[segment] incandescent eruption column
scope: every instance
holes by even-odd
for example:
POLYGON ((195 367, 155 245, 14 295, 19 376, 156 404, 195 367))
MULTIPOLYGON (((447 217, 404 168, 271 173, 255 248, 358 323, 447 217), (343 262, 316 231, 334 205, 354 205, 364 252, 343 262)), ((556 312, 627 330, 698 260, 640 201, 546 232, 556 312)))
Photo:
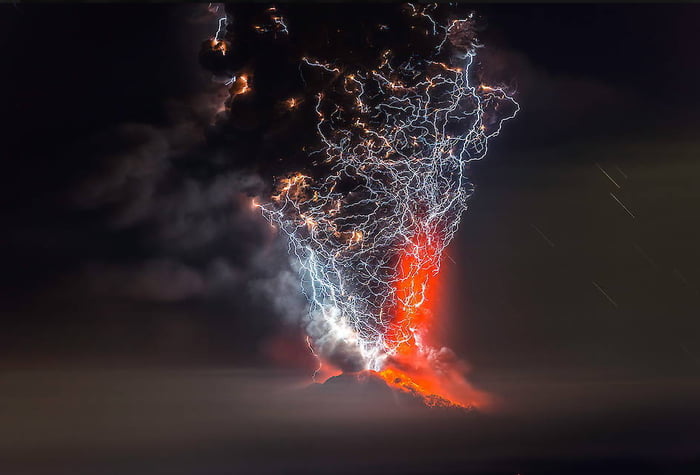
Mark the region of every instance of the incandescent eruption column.
POLYGON ((288 237, 290 253, 298 260, 303 291, 311 305, 306 327, 314 353, 347 371, 374 370, 390 384, 426 396, 429 403, 467 405, 478 403, 478 397, 466 385, 444 383, 449 378, 451 351, 434 347, 430 337, 432 286, 439 272, 443 252, 454 236, 473 189, 467 175, 469 162, 485 157, 489 140, 499 134, 503 123, 516 116, 519 106, 504 88, 476 83, 473 70, 479 47, 475 37, 473 15, 441 24, 431 16, 431 7, 408 5, 403 12, 423 22, 429 54, 397 57, 391 49, 380 50, 378 61, 371 67, 341 64, 330 58, 300 57, 299 74, 326 86, 313 97, 319 146, 308 150, 309 160, 316 164, 308 171, 290 173, 277 178, 272 197, 254 201, 266 219, 288 237))

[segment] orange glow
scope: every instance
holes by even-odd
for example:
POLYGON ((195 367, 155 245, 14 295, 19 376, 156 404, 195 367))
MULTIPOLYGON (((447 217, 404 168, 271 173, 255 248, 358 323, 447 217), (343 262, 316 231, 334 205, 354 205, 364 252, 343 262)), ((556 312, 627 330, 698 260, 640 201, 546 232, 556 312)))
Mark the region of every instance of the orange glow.
POLYGON ((284 103, 289 110, 291 110, 295 109, 299 105, 301 101, 298 99, 294 98, 290 98, 286 100, 285 99, 284 103))
POLYGON ((222 55, 226 55, 226 54, 228 50, 228 45, 225 41, 221 40, 217 40, 216 38, 211 38, 210 41, 210 47, 212 51, 217 51, 222 53, 222 55))
MULTIPOLYGON (((412 243, 406 247, 398 262, 399 279, 396 285, 396 293, 399 303, 393 311, 393 325, 385 335, 386 341, 395 347, 394 353, 388 356, 383 369, 377 372, 369 371, 380 377, 392 388, 418 398, 428 407, 441 408, 488 409, 493 402, 490 395, 472 387, 466 380, 467 366, 449 348, 434 347, 430 337, 430 328, 434 321, 433 310, 436 306, 440 280, 437 273, 435 256, 438 250, 434 241, 424 235, 416 237, 412 243)), ((307 343, 318 363, 313 380, 320 383, 343 372, 324 360, 315 352, 307 339, 307 343)), ((281 194, 293 192, 296 187, 305 186, 307 177, 301 174, 296 174, 281 181, 281 194)), ((354 231, 349 239, 349 244, 361 242, 362 234, 354 231)))
POLYGON ((458 73, 462 72, 462 68, 456 67, 452 67, 442 62, 434 62, 434 64, 435 64, 443 68, 443 69, 458 73))
POLYGON ((245 74, 241 74, 243 75, 238 76, 235 81, 231 85, 229 91, 232 98, 234 98, 239 95, 247 94, 251 89, 248 76, 245 74))
POLYGON ((306 176, 301 173, 296 173, 286 178, 280 179, 277 185, 276 192, 272 197, 272 200, 279 201, 284 197, 297 201, 309 199, 308 198, 306 190, 309 184, 310 177, 306 176))
POLYGON ((378 373, 390 386, 415 395, 421 397, 426 405, 444 407, 449 406, 485 409, 489 407, 493 401, 489 395, 472 387, 465 378, 467 369, 465 363, 460 360, 449 350, 445 348, 439 350, 432 348, 415 348, 412 353, 398 356, 389 360, 385 369, 378 373))
POLYGON ((466 366, 450 350, 434 348, 430 344, 430 328, 434 319, 433 309, 437 295, 440 282, 437 274, 436 263, 432 258, 438 251, 433 241, 426 235, 416 237, 400 257, 398 265, 400 279, 396 285, 396 293, 399 303, 394 312, 394 324, 386 336, 387 340, 397 344, 395 354, 390 357, 385 368, 378 373, 390 386, 420 397, 428 407, 461 407, 465 408, 482 407, 489 403, 488 395, 471 387, 465 378, 466 366))
POLYGON ((431 322, 432 313, 428 305, 432 299, 437 281, 436 269, 425 256, 434 255, 437 251, 431 241, 425 236, 418 236, 407 248, 400 257, 398 266, 400 279, 396 286, 396 295, 399 303, 395 309, 394 324, 386 336, 388 341, 400 343, 397 348, 399 356, 411 352, 419 345, 431 322))
POLYGON ((349 241, 351 245, 357 244, 361 242, 363 239, 363 235, 362 231, 353 231, 352 233, 349 241))
POLYGON ((461 407, 466 408, 470 407, 448 399, 438 394, 439 390, 431 389, 422 385, 417 383, 405 374, 393 368, 389 368, 377 373, 383 379, 392 387, 411 394, 420 398, 426 406, 433 407, 461 407))

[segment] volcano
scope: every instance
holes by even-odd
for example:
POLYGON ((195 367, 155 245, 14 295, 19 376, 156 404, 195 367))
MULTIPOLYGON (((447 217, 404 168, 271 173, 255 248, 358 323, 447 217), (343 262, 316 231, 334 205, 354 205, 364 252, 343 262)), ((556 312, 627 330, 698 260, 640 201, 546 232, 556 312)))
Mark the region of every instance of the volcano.
POLYGON ((454 403, 447 399, 438 395, 425 392, 421 387, 409 379, 398 375, 387 378, 386 374, 370 370, 365 370, 358 372, 348 372, 328 378, 324 383, 316 383, 309 387, 308 390, 332 399, 341 396, 345 398, 367 401, 378 406, 396 406, 408 409, 424 409, 445 410, 463 413, 473 413, 477 410, 471 406, 467 407, 454 403))

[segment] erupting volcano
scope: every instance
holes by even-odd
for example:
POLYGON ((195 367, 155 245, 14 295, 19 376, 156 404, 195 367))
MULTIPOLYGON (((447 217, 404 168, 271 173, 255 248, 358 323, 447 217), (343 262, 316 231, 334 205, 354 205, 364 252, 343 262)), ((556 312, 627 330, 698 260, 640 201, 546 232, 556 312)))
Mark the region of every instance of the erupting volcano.
MULTIPOLYGON (((427 405, 474 406, 485 400, 464 381, 458 360, 449 349, 437 347, 430 337, 434 289, 444 251, 453 238, 473 188, 468 179, 468 163, 485 157, 488 141, 500 133, 503 122, 514 117, 520 107, 504 88, 477 83, 474 68, 478 47, 473 13, 466 18, 439 21, 435 6, 407 5, 403 10, 405 24, 416 47, 370 49, 378 53, 369 61, 344 62, 335 57, 315 57, 300 53, 297 66, 307 100, 286 97, 280 104, 290 111, 310 102, 316 122, 316 142, 303 146, 307 161, 301 169, 278 176, 271 196, 253 201, 268 221, 288 238, 290 252, 298 261, 303 290, 311 305, 305 326, 312 351, 322 360, 346 372, 373 371, 394 388, 420 395, 427 405)), ((252 26, 256 32, 294 44, 295 22, 270 6, 266 22, 252 26)), ((239 70, 230 79, 230 106, 255 89, 255 71, 239 70)), ((231 38, 229 50, 217 48, 223 41, 220 28, 209 47, 222 56, 236 50, 236 37, 231 38)), ((377 23, 378 35, 391 27, 377 23)))

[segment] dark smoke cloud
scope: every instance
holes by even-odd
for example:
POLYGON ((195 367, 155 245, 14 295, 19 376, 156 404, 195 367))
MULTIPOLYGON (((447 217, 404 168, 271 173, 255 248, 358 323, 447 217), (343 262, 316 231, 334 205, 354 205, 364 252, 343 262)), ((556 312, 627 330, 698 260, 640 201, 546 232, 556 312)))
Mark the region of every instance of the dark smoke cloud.
MULTIPOLYGON (((163 120, 126 121, 83 139, 74 156, 81 165, 78 180, 72 175, 63 188, 68 188, 70 213, 87 224, 73 231, 66 225, 51 237, 56 254, 69 247, 76 256, 41 291, 45 299, 32 299, 53 310, 59 301, 63 312, 73 312, 74 302, 100 301, 99 309, 119 302, 121 313, 145 314, 155 308, 164 313, 181 311, 175 305, 196 305, 197 311, 228 315, 242 327, 260 321, 272 321, 297 327, 307 313, 307 304, 299 288, 299 279, 284 242, 250 206, 251 196, 268 196, 274 177, 291 170, 313 168, 308 152, 317 145, 315 94, 328 85, 328 78, 309 68, 300 71, 300 58, 307 57, 367 68, 376 66, 379 52, 390 47, 400 59, 426 54, 432 43, 424 41, 428 20, 412 18, 401 5, 382 5, 369 8, 346 5, 281 5, 276 12, 286 20, 290 34, 257 33, 252 25, 271 26, 268 5, 237 5, 228 7, 230 52, 223 58, 204 48, 199 58, 204 68, 191 68, 206 76, 205 83, 177 100, 167 99, 163 120), (229 101, 229 91, 220 80, 242 72, 250 75, 252 92, 229 101), (292 111, 283 105, 291 96, 300 102, 292 111)), ((202 36, 181 38, 186 50, 196 50, 197 42, 216 31, 216 17, 206 15, 206 6, 181 11, 174 19, 190 18, 202 36)), ((346 348, 327 348, 342 367, 353 367, 346 348)), ((157 76, 164 85, 178 82, 171 71, 157 76)), ((440 10, 432 13, 444 23, 453 12, 440 10)), ((146 32, 159 16, 155 13, 145 21, 146 32)), ((454 41, 467 42, 474 32, 466 32, 454 41)), ((79 313, 91 313, 93 307, 84 305, 79 313)), ((131 64, 129 76, 139 71, 131 64)), ((229 338, 247 340, 246 334, 229 338)), ((134 40, 134 48, 141 48, 141 41, 134 40)))
MULTIPOLYGON (((423 59, 432 58, 445 33, 439 26, 469 15, 470 9, 400 5, 374 5, 370 8, 344 4, 306 6, 288 4, 275 6, 256 4, 252 5, 233 5, 226 8, 227 30, 218 37, 226 42, 226 54, 208 40, 203 42, 200 57, 203 66, 212 72, 217 81, 234 77, 226 104, 228 115, 219 125, 217 138, 248 158, 247 163, 255 164, 255 172, 263 179, 262 199, 267 200, 276 177, 300 170, 313 176, 325 174, 325 166, 313 152, 319 148, 317 107, 317 94, 326 94, 342 106, 352 99, 343 93, 338 74, 309 66, 306 61, 328 64, 331 69, 354 71, 370 71, 380 67, 389 51, 395 64, 415 63, 420 70, 423 59)), ((324 322, 304 319, 303 326, 326 361, 345 371, 358 371, 364 367, 363 359, 355 345, 332 338, 324 322)), ((449 54, 464 54, 474 43, 479 23, 460 24, 451 31, 440 60, 448 60, 449 54)), ((270 303, 282 311, 289 308, 285 292, 282 298, 273 298, 270 303)), ((298 293, 298 277, 289 274, 289 283, 295 280, 298 293)), ((264 289, 267 283, 254 288, 264 289)))
MULTIPOLYGON (((218 78, 246 75, 251 91, 233 96, 227 103, 230 113, 227 121, 221 127, 222 140, 230 141, 255 167, 270 187, 274 177, 292 171, 313 169, 316 164, 309 154, 318 144, 315 107, 317 93, 330 91, 335 75, 303 65, 303 59, 317 60, 343 68, 370 70, 382 64, 382 51, 391 50, 397 64, 413 59, 432 57, 438 36, 432 36, 433 23, 425 16, 411 14, 412 8, 406 5, 381 4, 364 7, 348 4, 294 5, 290 4, 276 5, 273 10, 266 4, 230 5, 225 10, 229 20, 225 38, 229 45, 226 55, 211 49, 209 40, 203 43, 200 55, 202 65, 218 78), (284 20, 288 33, 274 27, 273 16, 284 20), (298 104, 292 109, 284 105, 292 97, 298 104)), ((465 18, 470 12, 469 8, 439 6, 427 12, 442 25, 455 18, 465 18)), ((463 27, 449 37, 454 50, 463 50, 473 42, 476 32, 470 27, 463 27)))
MULTIPOLYGON (((214 32, 217 22, 204 5, 161 8, 133 6, 112 9, 111 22, 99 27, 102 11, 77 8, 26 16, 26 27, 38 25, 56 40, 62 54, 46 58, 50 70, 64 68, 75 73, 44 82, 45 63, 29 59, 43 44, 40 38, 16 40, 25 59, 12 73, 28 72, 3 90, 10 96, 22 91, 9 110, 27 112, 8 121, 27 121, 26 133, 17 137, 15 169, 4 188, 10 243, 3 248, 13 261, 4 278, 31 307, 43 322, 54 323, 60 313, 93 319, 108 318, 111 309, 94 316, 87 300, 100 299, 106 308, 127 296, 135 315, 150 314, 154 303, 164 313, 179 311, 174 304, 200 304, 192 314, 201 317, 209 332, 226 334, 232 348, 249 337, 243 331, 261 320, 297 324, 307 311, 285 244, 250 207, 249 195, 267 196, 274 177, 287 171, 312 167, 307 152, 317 142, 312 95, 326 85, 322 76, 298 67, 301 56, 372 68, 380 50, 392 47, 399 55, 422 54, 423 34, 412 34, 410 26, 430 27, 424 20, 410 20, 400 5, 277 5, 289 28, 289 35, 258 34, 250 25, 269 23, 268 5, 233 5, 228 8, 230 52, 223 58, 204 49, 197 65, 199 42, 214 32), (226 78, 239 70, 251 74, 252 93, 235 98, 226 114, 219 113, 230 92, 211 77, 226 78), (109 45, 85 44, 84 34, 72 36, 63 23, 84 25, 95 37, 107 31, 121 40, 109 45), (83 144, 77 152, 63 152, 59 135, 83 144), (27 96, 47 106, 43 117, 27 106, 27 96), (241 323, 240 335, 216 324, 227 319, 241 323), (289 97, 299 98, 301 106, 291 111, 280 104, 289 97), (170 98, 165 119, 151 111, 170 98), (202 309, 226 316, 213 325, 202 309), (182 37, 156 41, 167 33, 179 31, 182 37), (38 141, 47 149, 25 156, 38 141), (134 31, 124 32, 119 25, 134 24, 134 31), (70 194, 70 203, 64 208, 63 195, 70 194), (126 63, 114 62, 117 57, 130 58, 126 63)), ((487 45, 479 51, 484 63, 475 72, 491 83, 504 80, 528 96, 519 122, 493 145, 499 146, 513 139, 553 140, 562 129, 577 130, 582 120, 601 119, 617 122, 616 114, 591 114, 591 110, 620 110, 620 93, 600 80, 549 73, 527 55, 506 52, 493 40, 482 37, 487 45)), ((436 18, 465 17, 472 8, 444 5, 435 12, 436 18)), ((486 36, 498 25, 492 27, 477 34, 486 36)))
MULTIPOLYGON (((314 94, 327 86, 328 78, 309 68, 299 70, 301 56, 367 68, 375 67, 379 51, 390 48, 401 58, 425 54, 427 46, 423 31, 431 26, 426 20, 411 18, 402 5, 333 5, 278 5, 278 12, 289 26, 289 34, 257 33, 251 25, 269 25, 268 5, 233 5, 228 8, 230 51, 224 58, 204 48, 199 58, 204 68, 196 64, 198 42, 214 32, 217 19, 207 13, 206 5, 182 8, 169 20, 188 31, 177 39, 183 46, 177 58, 163 57, 151 73, 145 64, 153 61, 157 53, 175 48, 175 40, 142 52, 145 41, 136 36, 122 47, 126 57, 145 58, 120 69, 125 72, 98 90, 121 88, 138 73, 148 80, 130 101, 100 98, 101 118, 114 116, 114 110, 134 109, 145 95, 154 103, 165 102, 166 114, 163 120, 136 114, 140 121, 123 121, 130 113, 119 114, 121 125, 95 128, 104 132, 95 134, 67 157, 79 164, 68 168, 82 171, 62 174, 55 181, 61 194, 70 193, 69 209, 52 223, 34 215, 30 226, 15 232, 15 248, 23 246, 34 261, 25 279, 44 278, 30 302, 52 322, 56 313, 76 312, 94 319, 109 318, 116 302, 128 306, 118 316, 151 314, 154 305, 163 314, 180 312, 176 305, 198 305, 191 315, 200 315, 206 331, 226 334, 232 348, 249 337, 244 329, 263 321, 285 324, 298 327, 306 313, 307 303, 299 291, 299 280, 284 243, 250 206, 250 195, 268 196, 275 175, 314 167, 307 152, 317 144, 314 94), (218 80, 240 71, 250 74, 252 91, 229 102, 229 112, 220 112, 230 93, 218 80), (211 310, 242 326, 238 333, 205 319, 211 310), (88 301, 100 301, 103 317, 93 315, 88 301), (292 96, 300 101, 300 106, 291 111, 282 103, 292 96), (46 258, 66 260, 65 267, 57 267, 46 258), (205 77, 194 85, 193 71, 205 77), (180 100, 165 99, 172 94, 180 100)), ((509 66, 523 63, 517 75, 523 91, 527 80, 542 98, 554 91, 562 99, 570 88, 558 76, 542 82, 542 73, 527 62, 492 54, 478 75, 494 70, 499 80, 512 77, 509 66)), ((119 18, 139 18, 145 38, 152 38, 152 30, 167 16, 161 9, 148 13, 126 9, 119 18)), ((62 47, 74 55, 63 59, 79 72, 77 61, 100 56, 84 51, 80 42, 62 47)), ((471 8, 441 6, 432 14, 441 21, 467 16, 471 8)), ((351 368, 353 359, 345 348, 326 348, 340 366, 351 368)), ((111 79, 112 60, 107 60, 96 76, 111 79)), ((56 199, 51 191, 37 197, 43 207, 56 199)), ((95 15, 82 14, 85 25, 92 25, 95 15)), ((469 39, 474 32, 453 38, 458 44, 469 39)), ((18 257, 17 269, 25 269, 22 257, 18 257)), ((47 88, 53 97, 63 97, 60 92, 47 88)), ((95 103, 78 111, 95 111, 95 103)), ((595 89, 585 97, 600 98, 595 89)), ((85 65, 83 76, 95 73, 85 65)), ((481 51, 484 57, 492 51, 488 46, 481 51)), ((16 271, 7 277, 16 281, 16 271)))
POLYGON ((92 170, 73 194, 73 202, 81 208, 99 212, 105 224, 118 233, 135 234, 138 245, 134 253, 119 261, 91 261, 77 274, 72 290, 84 289, 98 297, 139 302, 172 303, 186 301, 235 301, 238 306, 247 299, 260 302, 266 314, 276 315, 280 321, 297 322, 307 307, 299 291, 297 276, 289 266, 286 251, 269 227, 251 207, 251 197, 261 193, 263 182, 255 172, 235 165, 239 149, 214 145, 208 136, 216 133, 216 125, 224 97, 221 86, 212 86, 211 90, 189 100, 170 104, 170 120, 167 125, 125 124, 94 138, 86 148, 99 165, 92 170))
POLYGON ((223 259, 214 259, 203 269, 198 269, 171 258, 146 260, 127 266, 96 264, 89 266, 84 273, 86 287, 95 293, 112 297, 157 302, 175 302, 228 290, 241 285, 242 270, 233 267, 223 259))

